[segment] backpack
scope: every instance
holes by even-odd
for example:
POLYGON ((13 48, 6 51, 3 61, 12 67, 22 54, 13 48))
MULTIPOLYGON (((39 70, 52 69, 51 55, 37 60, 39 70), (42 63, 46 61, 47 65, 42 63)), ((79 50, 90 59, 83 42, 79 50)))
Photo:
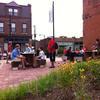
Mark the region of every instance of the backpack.
POLYGON ((55 42, 53 46, 54 49, 58 49, 58 44, 55 42))

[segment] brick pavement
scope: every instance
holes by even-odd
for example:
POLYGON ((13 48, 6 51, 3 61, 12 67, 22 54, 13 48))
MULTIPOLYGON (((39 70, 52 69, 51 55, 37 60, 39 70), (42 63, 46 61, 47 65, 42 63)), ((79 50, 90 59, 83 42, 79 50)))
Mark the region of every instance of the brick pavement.
MULTIPOLYGON (((29 68, 25 70, 20 69, 22 70, 17 70, 15 71, 11 69, 11 64, 9 63, 10 64, 6 64, 6 61, 2 60, 3 61, 0 61, 1 62, 0 67, 0 88, 12 87, 13 86, 17 85, 22 82, 32 80, 34 80, 41 76, 48 74, 51 70, 55 70, 51 68, 49 68, 50 64, 49 60, 47 58, 47 62, 46 67, 38 68, 29 68)), ((55 64, 57 66, 62 63, 61 58, 57 58, 57 60, 55 64)))

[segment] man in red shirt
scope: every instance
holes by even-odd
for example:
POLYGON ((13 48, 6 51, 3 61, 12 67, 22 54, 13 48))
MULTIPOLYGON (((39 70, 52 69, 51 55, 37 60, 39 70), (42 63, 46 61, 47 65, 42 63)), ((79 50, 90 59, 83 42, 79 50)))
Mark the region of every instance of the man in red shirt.
POLYGON ((51 65, 50 69, 51 68, 52 68, 56 67, 54 65, 55 60, 56 50, 54 47, 55 42, 54 38, 51 38, 48 44, 48 50, 50 59, 51 65))

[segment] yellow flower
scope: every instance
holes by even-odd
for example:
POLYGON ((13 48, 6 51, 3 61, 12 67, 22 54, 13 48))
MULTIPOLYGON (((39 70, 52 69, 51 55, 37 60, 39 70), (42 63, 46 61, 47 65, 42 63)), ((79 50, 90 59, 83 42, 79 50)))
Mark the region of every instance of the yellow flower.
POLYGON ((81 79, 85 79, 87 77, 85 75, 81 75, 81 79))
POLYGON ((80 72, 84 72, 85 70, 83 68, 78 70, 80 70, 80 72))

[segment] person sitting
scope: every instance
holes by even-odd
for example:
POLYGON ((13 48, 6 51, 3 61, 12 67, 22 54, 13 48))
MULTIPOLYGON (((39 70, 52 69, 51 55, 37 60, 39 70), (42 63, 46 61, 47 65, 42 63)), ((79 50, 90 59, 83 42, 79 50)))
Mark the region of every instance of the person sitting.
POLYGON ((35 54, 35 49, 33 45, 31 48, 31 52, 30 50, 31 53, 35 54))
POLYGON ((30 53, 31 51, 31 49, 28 43, 24 45, 26 46, 24 53, 30 53))
POLYGON ((76 57, 80 56, 80 51, 77 47, 75 50, 75 56, 78 56, 76 57))
POLYGON ((25 69, 25 57, 20 54, 20 46, 21 45, 17 44, 15 46, 15 50, 14 48, 11 54, 11 58, 13 62, 14 59, 16 61, 20 61, 22 64, 23 69, 25 69))
POLYGON ((66 54, 68 60, 72 61, 73 57, 72 56, 72 52, 71 47, 69 47, 66 54))
POLYGON ((100 39, 96 39, 95 46, 97 51, 97 55, 99 55, 100 53, 100 39))
POLYGON ((40 47, 39 50, 39 56, 38 54, 37 59, 38 63, 40 63, 40 65, 45 65, 46 61, 46 56, 44 52, 42 47, 40 47))
POLYGON ((43 59, 45 60, 46 58, 44 57, 46 57, 42 47, 40 47, 39 50, 39 54, 38 58, 43 59))
POLYGON ((93 44, 91 48, 92 50, 92 58, 95 58, 97 54, 97 48, 95 44, 93 44))
POLYGON ((82 54, 85 54, 86 50, 85 46, 84 48, 83 46, 80 50, 81 55, 82 54))
POLYGON ((67 53, 66 46, 63 51, 64 56, 66 56, 67 53))
POLYGON ((62 60, 65 62, 67 59, 67 51, 66 47, 64 47, 62 60))

